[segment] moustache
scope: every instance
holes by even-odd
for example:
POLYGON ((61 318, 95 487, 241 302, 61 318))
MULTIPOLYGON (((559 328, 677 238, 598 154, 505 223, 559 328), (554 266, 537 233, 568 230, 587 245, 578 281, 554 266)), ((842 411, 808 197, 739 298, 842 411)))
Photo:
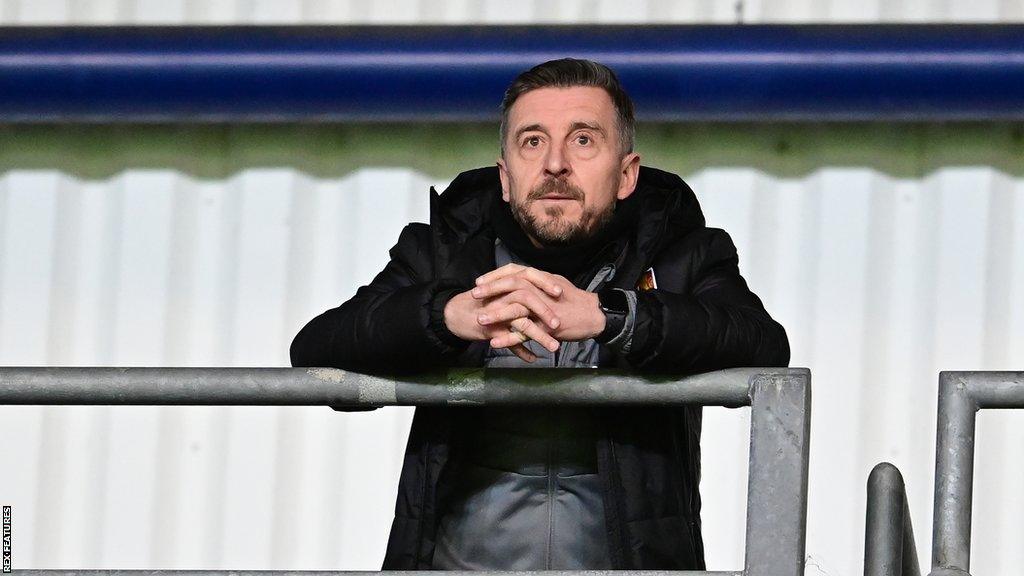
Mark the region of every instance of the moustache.
POLYGON ((551 178, 543 182, 529 193, 527 201, 539 200, 545 196, 552 195, 565 196, 581 202, 584 198, 584 192, 579 188, 569 183, 565 180, 556 178, 551 178))

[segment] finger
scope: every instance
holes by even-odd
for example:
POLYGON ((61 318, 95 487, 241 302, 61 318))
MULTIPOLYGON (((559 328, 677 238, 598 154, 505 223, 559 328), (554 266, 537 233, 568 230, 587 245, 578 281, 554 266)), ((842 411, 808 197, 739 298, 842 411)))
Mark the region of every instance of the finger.
POLYGON ((510 263, 487 273, 477 278, 475 284, 479 286, 507 276, 515 274, 527 268, 526 267, 515 263, 510 263))
POLYGON ((552 297, 557 298, 562 294, 563 290, 557 281, 555 275, 544 271, 533 268, 528 268, 519 274, 552 297))
POLYGON ((509 347, 509 350, 521 359, 525 361, 530 363, 534 362, 537 358, 535 354, 534 354, 522 344, 519 344, 514 346, 509 347))
POLYGON ((490 340, 489 344, 491 348, 509 348, 513 346, 520 345, 529 340, 529 337, 515 329, 509 328, 498 331, 490 340))
POLYGON ((530 283, 526 280, 514 275, 500 278, 493 281, 478 285, 472 289, 472 296, 478 299, 482 299, 511 292, 518 289, 522 289, 526 285, 530 283))
POLYGON ((540 297, 541 292, 529 281, 520 277, 511 277, 498 280, 483 286, 479 286, 473 289, 473 296, 483 298, 495 296, 499 294, 506 294, 509 302, 517 302, 524 305, 547 325, 554 329, 560 325, 560 321, 552 309, 540 297))
POLYGON ((483 313, 478 316, 478 323, 482 325, 486 325, 509 321, 523 317, 529 317, 530 311, 525 305, 518 303, 513 303, 493 313, 483 313))
POLYGON ((534 287, 529 290, 521 290, 505 296, 495 302, 494 307, 504 304, 505 308, 500 308, 498 312, 483 312, 477 316, 477 320, 480 325, 494 325, 498 323, 499 313, 502 320, 507 321, 530 316, 535 316, 552 329, 557 329, 562 323, 555 313, 539 295, 534 287), (511 310, 507 309, 514 306, 518 307, 511 310))
POLYGON ((539 343, 551 352, 558 350, 559 346, 559 342, 552 337, 529 318, 520 318, 513 321, 511 325, 516 331, 529 338, 539 343))
POLYGON ((554 279, 554 276, 539 270, 528 268, 517 274, 501 277, 485 283, 478 282, 477 286, 472 290, 473 297, 480 299, 511 292, 517 289, 523 289, 527 284, 533 287, 538 288, 553 298, 558 298, 562 293, 562 289, 554 279))
POLYGON ((530 310, 531 314, 537 317, 545 324, 553 329, 559 328, 560 320, 555 313, 542 299, 535 290, 522 290, 514 292, 508 296, 510 301, 524 305, 530 310))

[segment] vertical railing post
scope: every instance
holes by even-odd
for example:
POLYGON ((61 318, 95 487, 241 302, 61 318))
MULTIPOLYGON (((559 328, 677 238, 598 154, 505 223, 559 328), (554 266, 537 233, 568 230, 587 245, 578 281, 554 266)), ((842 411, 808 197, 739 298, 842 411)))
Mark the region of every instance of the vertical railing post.
POLYGON ((865 551, 864 576, 920 576, 920 570, 904 481, 901 473, 894 465, 884 462, 875 466, 868 478, 865 535, 865 551))
POLYGON ((800 576, 804 574, 810 421, 810 371, 788 375, 766 374, 755 376, 751 384, 751 439, 749 460, 745 576, 800 576))
POLYGON ((971 396, 969 388, 957 373, 941 372, 939 380, 933 532, 932 561, 932 574, 969 574, 970 563, 971 521, 973 488, 973 469, 977 404, 971 396))
POLYGON ((902 574, 903 554, 903 540, 905 503, 903 478, 899 471, 891 464, 881 463, 874 468, 869 476, 867 488, 868 497, 867 501, 865 549, 865 576, 889 576, 895 574, 902 574))

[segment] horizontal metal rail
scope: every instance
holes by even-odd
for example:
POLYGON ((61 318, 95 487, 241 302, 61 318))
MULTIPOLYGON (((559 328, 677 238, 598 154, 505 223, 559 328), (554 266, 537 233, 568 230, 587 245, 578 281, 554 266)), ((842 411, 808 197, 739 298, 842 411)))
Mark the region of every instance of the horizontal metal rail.
POLYGON ((0 404, 125 405, 320 405, 361 407, 478 404, 530 405, 671 405, 685 403, 734 407, 750 405, 754 380, 791 377, 795 370, 734 369, 683 378, 664 376, 635 376, 624 372, 589 369, 465 369, 408 378, 375 376, 328 368, 21 368, 0 368, 0 404))
MULTIPOLYGON (((481 406, 486 405, 550 405, 579 406, 644 405, 667 406, 687 404, 751 407, 751 438, 749 462, 745 568, 743 572, 690 572, 694 574, 742 574, 746 576, 802 576, 805 546, 810 412, 810 372, 806 369, 732 369, 681 378, 666 376, 638 376, 619 372, 588 369, 482 369, 460 370, 413 378, 392 378, 321 368, 0 368, 0 404, 123 405, 324 405, 340 408, 369 408, 393 405, 481 406)), ((224 576, 221 571, 75 571, 17 571, 26 574, 197 574, 224 576)), ((668 574, 660 571, 632 571, 623 574, 668 574)), ((315 572, 278 572, 274 574, 319 574, 315 572)))
POLYGON ((568 56, 598 60, 614 68, 635 101, 639 121, 883 121, 1010 120, 1024 119, 1024 26, 1015 24, 887 25, 735 25, 441 26, 342 26, 0 27, 0 122, 149 122, 498 121, 500 97, 518 73, 544 61, 568 56))
POLYGON ((867 487, 867 501, 864 576, 921 576, 920 568, 903 477, 898 468, 886 461, 875 466, 869 476, 867 487))
POLYGON ((965 372, 948 371, 940 373, 939 381, 932 556, 932 570, 929 576, 969 576, 975 433, 977 412, 981 409, 1024 408, 1024 372, 965 372))

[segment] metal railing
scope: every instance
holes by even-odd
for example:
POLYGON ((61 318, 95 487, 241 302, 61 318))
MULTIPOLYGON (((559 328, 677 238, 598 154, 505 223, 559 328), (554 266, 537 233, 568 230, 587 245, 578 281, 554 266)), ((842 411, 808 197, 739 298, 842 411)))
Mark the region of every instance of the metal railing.
MULTIPOLYGON (((966 371, 946 371, 940 373, 939 381, 931 571, 928 576, 969 576, 973 486, 974 453, 977 412, 982 409, 1024 408, 1024 372, 966 371)), ((902 576, 919 574, 913 534, 902 476, 894 466, 883 462, 874 468, 869 479, 865 552, 865 576, 902 576)))
POLYGON ((456 26, 442 25, 363 26, 0 26, 0 123, 19 122, 427 122, 464 121, 493 122, 496 102, 517 73, 557 54, 593 59, 611 66, 629 89, 641 121, 695 122, 864 121, 1020 121, 1024 116, 1024 27, 1018 24, 899 25, 666 25, 639 26, 575 25, 456 26), (936 79, 957 78, 938 89, 936 79), (829 97, 818 97, 825 85, 829 97))
POLYGON ((932 551, 932 570, 929 576, 969 576, 975 433, 977 412, 981 409, 1024 408, 1024 372, 996 372, 949 371, 940 373, 939 382, 932 551))
POLYGON ((916 546, 903 477, 898 469, 890 463, 884 462, 875 466, 869 477, 867 487, 867 505, 865 539, 865 553, 864 576, 921 576, 916 546))
MULTIPOLYGON (((687 377, 639 376, 613 371, 578 369, 471 369, 413 378, 383 378, 333 369, 315 368, 0 368, 0 405, 326 405, 338 407, 377 407, 395 405, 481 406, 486 405, 654 405, 667 406, 685 404, 732 407, 751 406, 751 418, 745 564, 743 572, 677 572, 673 574, 709 574, 757 576, 802 576, 805 548, 810 408, 810 372, 806 369, 733 369, 687 377)), ((72 575, 83 574, 111 576, 129 571, 15 570, 20 574, 72 575)), ((224 571, 154 571, 162 575, 224 575, 224 571)), ((624 574, 668 574, 663 571, 632 571, 624 574)))

